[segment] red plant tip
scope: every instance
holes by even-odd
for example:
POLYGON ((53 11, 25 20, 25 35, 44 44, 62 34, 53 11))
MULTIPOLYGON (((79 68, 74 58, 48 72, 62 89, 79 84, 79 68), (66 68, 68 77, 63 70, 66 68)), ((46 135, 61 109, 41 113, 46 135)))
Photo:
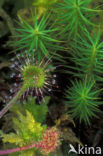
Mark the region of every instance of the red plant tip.
POLYGON ((43 137, 43 141, 41 143, 41 152, 46 155, 54 151, 59 144, 59 133, 57 129, 55 128, 50 128, 52 129, 47 129, 45 132, 44 136, 43 137))

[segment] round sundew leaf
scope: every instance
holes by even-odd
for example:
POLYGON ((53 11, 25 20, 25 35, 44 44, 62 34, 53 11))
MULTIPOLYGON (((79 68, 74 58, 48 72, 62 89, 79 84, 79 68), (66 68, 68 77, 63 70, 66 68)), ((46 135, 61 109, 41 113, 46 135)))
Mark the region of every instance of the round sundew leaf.
POLYGON ((22 71, 22 75, 24 82, 24 87, 25 89, 32 88, 40 88, 44 86, 45 80, 46 74, 45 76, 45 71, 43 70, 44 69, 38 66, 32 65, 27 65, 29 66, 25 66, 22 71))

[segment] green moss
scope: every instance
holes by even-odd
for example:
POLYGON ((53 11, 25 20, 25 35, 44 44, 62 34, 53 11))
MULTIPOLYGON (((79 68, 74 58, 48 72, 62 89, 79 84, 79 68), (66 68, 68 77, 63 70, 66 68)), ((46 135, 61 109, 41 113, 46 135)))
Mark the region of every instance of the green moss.
POLYGON ((74 39, 77 41, 76 37, 84 32, 84 28, 86 27, 88 28, 89 26, 89 30, 92 26, 94 27, 98 26, 92 22, 95 16, 99 14, 98 13, 100 10, 89 8, 90 4, 91 4, 91 0, 63 0, 63 2, 58 4, 58 10, 57 8, 58 12, 59 16, 58 15, 59 19, 59 23, 62 25, 64 25, 64 29, 60 32, 63 33, 63 37, 65 33, 65 35, 69 40, 74 39))
POLYGON ((42 16, 38 22, 38 16, 36 15, 32 17, 32 25, 28 23, 23 19, 21 19, 22 21, 22 23, 18 23, 19 27, 14 30, 18 33, 16 34, 18 35, 12 36, 18 40, 16 42, 11 40, 10 44, 11 46, 16 47, 15 51, 24 50, 26 48, 28 51, 28 53, 32 53, 35 48, 35 57, 39 59, 38 61, 40 61, 43 55, 49 57, 51 52, 55 51, 56 50, 63 50, 65 49, 61 46, 59 46, 59 45, 61 41, 57 40, 58 33, 56 32, 59 32, 59 28, 54 28, 54 22, 51 26, 50 19, 50 15, 47 16, 45 15, 42 16))
POLYGON ((45 72, 42 67, 31 65, 27 65, 29 66, 24 66, 23 70, 22 71, 22 75, 24 83, 24 89, 33 88, 40 88, 44 86, 45 80, 46 74, 45 76, 45 72))
POLYGON ((25 110, 26 109, 30 112, 31 112, 37 123, 38 122, 42 123, 46 120, 47 112, 48 112, 48 108, 47 104, 49 103, 50 97, 45 97, 44 100, 42 100, 40 105, 37 105, 36 103, 36 99, 35 101, 34 97, 28 97, 28 99, 23 102, 24 106, 25 110))
POLYGON ((42 135, 46 128, 46 125, 43 125, 42 127, 41 123, 37 122, 36 122, 31 113, 27 110, 26 111, 26 115, 24 115, 19 111, 16 112, 17 116, 16 118, 13 118, 13 128, 15 131, 15 133, 12 132, 8 134, 6 134, 1 131, 0 130, 0 134, 2 138, 3 142, 7 142, 21 146, 27 145, 29 141, 30 142, 37 142, 41 140, 42 139, 42 135))
MULTIPOLYGON (((25 110, 25 115, 18 110, 16 111, 18 112, 15 112, 16 117, 13 117, 13 123, 12 128, 14 131, 7 134, 1 131, 0 132, 0 137, 2 137, 3 144, 4 143, 10 143, 6 145, 10 145, 14 147, 20 146, 19 147, 23 146, 27 146, 29 144, 37 142, 40 142, 42 139, 43 134, 47 128, 47 126, 45 125, 41 125, 41 123, 37 122, 36 121, 33 116, 32 113, 31 113, 27 110, 25 110)), ((29 149, 25 151, 19 151, 18 153, 10 154, 10 155, 14 156, 14 155, 16 156, 16 154, 19 156, 33 156, 36 150, 38 149, 35 148, 31 148, 33 149, 29 149)))
POLYGON ((80 123, 83 121, 87 124, 90 124, 90 119, 94 117, 98 117, 97 113, 100 112, 99 106, 103 104, 102 103, 99 99, 100 90, 95 90, 94 85, 95 85, 94 81, 88 80, 86 78, 82 81, 78 81, 72 82, 73 86, 72 88, 68 88, 67 93, 66 91, 66 96, 67 100, 66 103, 68 108, 68 112, 71 113, 73 118, 79 119, 80 123))

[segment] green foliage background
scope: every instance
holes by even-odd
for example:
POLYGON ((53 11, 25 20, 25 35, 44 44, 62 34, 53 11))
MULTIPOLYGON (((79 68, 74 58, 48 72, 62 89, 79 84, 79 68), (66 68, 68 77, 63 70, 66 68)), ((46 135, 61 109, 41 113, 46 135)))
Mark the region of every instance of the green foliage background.
MULTIPOLYGON (((96 118, 101 118, 103 106, 102 88, 103 86, 103 33, 103 4, 96 0, 95 1, 91 0, 55 0, 49 1, 37 0, 23 0, 25 1, 17 0, 0 0, 0 9, 1 7, 0 16, 4 19, 0 21, 0 36, 1 40, 5 40, 3 37, 11 35, 7 42, 3 43, 1 50, 5 47, 10 48, 12 52, 17 51, 18 54, 24 54, 25 50, 28 52, 26 57, 30 55, 35 58, 39 66, 44 57, 48 60, 53 60, 47 67, 49 71, 51 65, 52 66, 55 65, 60 66, 60 70, 56 71, 59 75, 57 79, 62 81, 61 86, 61 90, 62 94, 58 95, 54 93, 54 97, 50 94, 49 97, 44 97, 45 101, 42 101, 40 105, 38 105, 38 102, 34 99, 28 96, 26 100, 19 101, 20 104, 24 104, 22 109, 20 105, 10 109, 12 113, 17 113, 19 117, 26 114, 24 110, 29 111, 32 117, 36 122, 41 123, 42 128, 46 122, 47 112, 50 111, 50 106, 52 98, 58 108, 56 111, 54 108, 54 114, 49 112, 49 116, 51 114, 51 119, 56 116, 56 118, 60 117, 58 112, 61 102, 63 106, 63 112, 61 113, 71 114, 72 117, 77 125, 82 126, 82 124, 86 126, 90 125, 97 120, 96 118), (5 15, 9 15, 5 19, 1 10, 4 9, 5 15), (33 52, 35 49, 35 56, 33 56, 33 52), (64 85, 62 88, 62 83, 64 85), (15 22, 15 18, 17 22, 15 22), (57 116, 55 115, 57 112, 57 116)), ((65 129, 69 130, 68 129, 68 123, 65 127, 64 123, 60 122, 58 127, 61 132, 65 129)), ((21 131, 27 132, 26 131, 28 127, 26 122, 24 126, 26 129, 23 129, 23 123, 21 123, 21 131)), ((19 122, 15 119, 15 123, 14 130, 16 130, 16 126, 19 126, 19 122)), ((58 89, 58 86, 54 82, 53 76, 52 78, 52 82, 58 89)), ((28 155, 32 154, 32 150, 28 151, 28 155)), ((51 125, 57 123, 53 120, 51 125)), ((1 60, 5 59, 0 56, 1 60)), ((1 132, 2 138, 4 133, 1 132)), ((24 151, 21 155, 25 155, 24 151)), ((24 120, 28 120, 27 118, 24 120)), ((24 57, 25 60, 25 54, 24 57)))

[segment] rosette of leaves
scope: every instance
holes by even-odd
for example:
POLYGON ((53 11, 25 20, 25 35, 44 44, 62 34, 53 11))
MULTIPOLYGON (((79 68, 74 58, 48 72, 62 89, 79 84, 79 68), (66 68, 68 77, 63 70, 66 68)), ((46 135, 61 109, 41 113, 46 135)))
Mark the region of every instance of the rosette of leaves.
POLYGON ((15 36, 12 37, 18 40, 14 41, 11 41, 11 45, 15 47, 16 47, 16 51, 22 50, 26 48, 28 51, 28 53, 32 53, 34 49, 35 51, 35 56, 38 56, 38 58, 43 58, 43 56, 50 56, 49 53, 49 51, 54 52, 54 51, 62 49, 63 48, 59 45, 60 43, 61 42, 57 40, 58 28, 55 28, 53 27, 54 23, 51 23, 50 20, 50 14, 46 16, 47 15, 43 15, 38 21, 37 16, 35 13, 35 16, 32 17, 32 24, 27 23, 26 21, 22 19, 22 23, 18 23, 18 24, 20 27, 15 29, 18 34, 15 36))
POLYGON ((90 77, 94 80, 98 82, 103 82, 103 76, 102 78, 103 70, 103 42, 101 40, 101 34, 100 30, 96 32, 91 33, 91 35, 86 29, 84 35, 84 38, 83 36, 79 36, 78 39, 77 44, 73 43, 72 45, 71 52, 71 58, 72 62, 74 62, 76 66, 67 66, 73 70, 71 71, 66 71, 69 72, 73 72, 71 73, 75 75, 74 76, 82 77, 87 74, 90 77))
MULTIPOLYGON (((22 96, 24 97, 29 95, 33 95, 35 93, 36 96, 40 103, 40 98, 44 98, 44 92, 50 89, 52 89, 52 83, 51 85, 52 77, 51 72, 55 71, 54 70, 53 66, 50 64, 51 58, 49 59, 41 59, 43 60, 39 63, 32 58, 31 59, 31 55, 29 59, 29 54, 28 57, 25 57, 25 61, 23 62, 21 64, 21 58, 18 57, 19 61, 20 61, 20 65, 17 62, 16 67, 17 71, 19 71, 19 74, 18 72, 17 77, 19 77, 20 86, 17 90, 16 94, 15 95, 10 101, 0 112, 0 118, 2 118, 5 113, 10 109, 12 105, 16 103, 18 99, 22 96), (18 68, 17 65, 17 63, 18 64, 18 68)), ((24 53, 23 56, 24 58, 24 53)), ((23 61, 23 57, 22 60, 23 61)))
POLYGON ((61 32, 63 35, 65 32, 65 36, 67 36, 69 40, 72 39, 76 38, 76 37, 78 33, 81 34, 83 33, 85 27, 91 28, 91 26, 95 26, 97 25, 92 22, 93 18, 94 20, 94 16, 95 16, 102 10, 96 9, 94 9, 90 8, 90 3, 93 1, 91 0, 63 0, 63 2, 57 4, 58 15, 59 21, 60 24, 64 25, 64 26, 61 32))
POLYGON ((97 113, 101 112, 100 111, 99 107, 102 103, 99 99, 100 90, 94 88, 94 83, 95 85, 94 81, 89 80, 86 78, 82 81, 78 81, 72 82, 72 87, 67 89, 66 94, 67 101, 66 102, 68 108, 68 112, 71 113, 73 118, 79 119, 80 123, 83 121, 87 124, 90 124, 90 119, 94 117, 98 117, 97 113))
MULTIPOLYGON (((32 114, 27 110, 26 111, 26 115, 24 115, 19 111, 16 112, 17 116, 18 117, 13 118, 13 128, 15 132, 12 132, 8 134, 6 134, 1 131, 0 134, 2 138, 2 140, 5 144, 7 142, 16 146, 20 146, 19 147, 28 145, 29 144, 39 142, 42 140, 42 136, 46 129, 46 125, 41 125, 41 123, 35 121, 35 120, 32 114)), ((35 148, 28 150, 19 152, 19 155, 26 156, 24 155, 28 156, 26 155, 30 156, 34 156, 33 155, 36 150, 35 148)))

